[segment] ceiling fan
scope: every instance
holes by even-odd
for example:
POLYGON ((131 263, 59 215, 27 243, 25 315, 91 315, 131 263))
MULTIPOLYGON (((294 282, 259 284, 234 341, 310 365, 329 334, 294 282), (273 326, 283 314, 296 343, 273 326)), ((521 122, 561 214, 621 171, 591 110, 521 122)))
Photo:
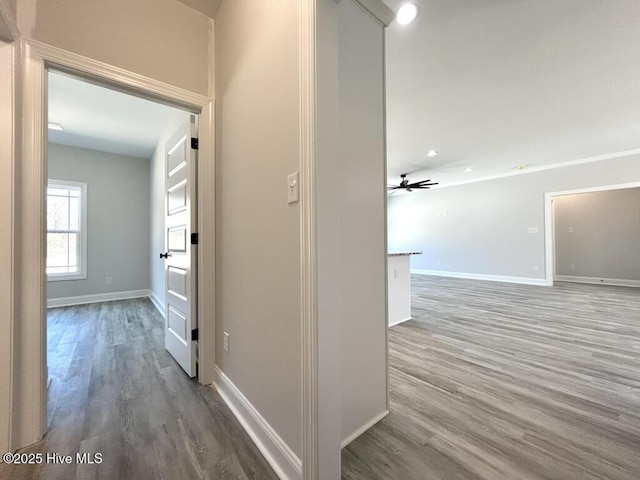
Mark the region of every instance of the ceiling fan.
POLYGON ((410 191, 414 189, 428 189, 434 185, 438 185, 438 183, 429 183, 432 181, 429 179, 411 183, 410 184, 407 178, 407 174, 400 174, 401 180, 400 185, 394 186, 388 186, 388 191, 403 189, 410 191))

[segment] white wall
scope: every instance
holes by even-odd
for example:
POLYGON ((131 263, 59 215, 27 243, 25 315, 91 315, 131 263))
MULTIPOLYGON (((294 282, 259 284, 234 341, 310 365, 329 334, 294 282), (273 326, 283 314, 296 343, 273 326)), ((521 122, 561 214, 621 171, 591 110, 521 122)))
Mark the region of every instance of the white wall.
POLYGON ((631 280, 640 281, 640 188, 631 188, 554 197, 556 275, 567 277, 588 277, 596 281, 600 279, 615 280, 631 280))
POLYGON ((207 95, 209 91, 209 66, 210 62, 209 37, 212 21, 205 15, 175 0, 138 0, 131 2, 126 0, 90 1, 61 0, 54 2, 46 0, 25 0, 18 3, 18 26, 22 36, 48 44, 176 86, 192 92, 207 95))
POLYGON ((188 125, 190 114, 184 111, 181 119, 177 118, 166 128, 157 145, 150 162, 150 226, 151 232, 149 256, 150 268, 150 289, 156 304, 163 312, 165 307, 166 277, 164 260, 159 258, 159 254, 165 251, 165 232, 164 225, 166 213, 165 209, 166 201, 165 193, 166 165, 166 144, 175 132, 183 125, 188 125))
POLYGON ((544 193, 607 185, 630 183, 640 180, 640 157, 636 155, 529 173, 487 181, 445 188, 420 191, 388 198, 389 251, 422 251, 423 255, 412 257, 412 268, 445 275, 449 272, 461 275, 485 275, 542 282, 545 276, 544 216, 544 193), (538 233, 528 233, 528 228, 536 228, 538 233))
POLYGON ((316 31, 317 45, 315 55, 316 68, 315 102, 314 118, 315 124, 313 153, 315 157, 313 168, 316 224, 317 340, 317 377, 318 390, 315 394, 318 404, 318 433, 319 445, 318 459, 319 479, 338 479, 341 475, 341 464, 340 445, 342 438, 342 377, 341 291, 339 279, 341 274, 340 237, 341 216, 340 211, 342 185, 337 174, 341 167, 340 151, 339 96, 339 4, 332 0, 316 1, 316 31))
POLYGON ((12 271, 13 257, 12 250, 13 216, 14 155, 13 148, 13 117, 14 113, 13 92, 13 46, 0 41, 0 168, 3 173, 0 177, 0 338, 4 343, 0 349, 0 414, 0 451, 6 452, 9 448, 9 432, 11 396, 11 367, 13 350, 10 343, 13 335, 11 322, 12 312, 12 271))
POLYGON ((54 144, 48 144, 48 175, 50 179, 73 181, 87 183, 88 215, 87 237, 88 241, 87 278, 81 280, 51 281, 47 282, 47 295, 49 299, 149 289, 150 209, 150 175, 148 159, 135 158, 54 144), (107 276, 112 277, 112 284, 107 285, 104 280, 107 276))
POLYGON ((300 287, 299 204, 287 205, 287 175, 299 170, 299 89, 298 78, 299 33, 298 29, 299 1, 283 0, 276 2, 257 2, 249 0, 233 0, 222 3, 216 15, 216 183, 216 246, 217 364, 292 450, 300 458, 302 426, 300 287), (222 331, 230 334, 230 348, 228 353, 222 349, 222 331))
POLYGON ((385 185, 386 171, 384 152, 384 103, 383 26, 353 1, 345 0, 339 4, 339 85, 340 167, 333 181, 340 183, 340 232, 340 273, 342 356, 342 442, 353 440, 365 426, 386 413, 387 406, 386 355, 387 310, 386 303, 385 185))

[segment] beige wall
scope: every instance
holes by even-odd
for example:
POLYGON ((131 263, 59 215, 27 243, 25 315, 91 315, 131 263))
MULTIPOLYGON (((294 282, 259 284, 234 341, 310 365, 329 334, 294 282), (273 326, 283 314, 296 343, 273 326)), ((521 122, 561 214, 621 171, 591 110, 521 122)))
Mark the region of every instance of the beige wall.
POLYGON ((10 341, 12 337, 11 327, 12 291, 12 236, 13 180, 13 111, 13 47, 0 41, 0 169, 4 172, 0 176, 0 338, 4 342, 0 350, 0 418, 0 451, 5 452, 9 449, 8 440, 11 391, 11 378, 10 374, 12 349, 10 341))
POLYGON ((32 39, 158 80, 198 94, 207 95, 209 82, 209 32, 212 19, 175 0, 111 0, 107 1, 93 0, 88 1, 66 0, 22 0, 18 6, 18 25, 21 35, 27 39, 32 39))
POLYGON ((217 310, 217 364, 297 455, 301 457, 301 358, 299 204, 287 205, 287 175, 299 170, 298 0, 259 2, 248 0, 224 1, 216 15, 215 42, 216 46, 217 206, 216 298, 217 310), (227 354, 222 347, 222 331, 230 334, 230 350, 227 354))
POLYGON ((572 195, 559 196, 554 199, 556 274, 571 277, 584 277, 607 284, 612 280, 628 280, 640 282, 640 187, 572 195))
POLYGON ((14 39, 16 22, 16 7, 15 0, 0 0, 0 39, 3 40, 10 41, 14 39))
POLYGON ((212 18, 213 18, 222 0, 178 0, 182 3, 212 18))

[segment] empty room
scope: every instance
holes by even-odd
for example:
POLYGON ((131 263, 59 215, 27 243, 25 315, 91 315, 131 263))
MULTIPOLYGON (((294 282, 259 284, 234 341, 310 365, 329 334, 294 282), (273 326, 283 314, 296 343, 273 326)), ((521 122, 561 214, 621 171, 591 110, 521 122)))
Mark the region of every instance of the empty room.
MULTIPOLYGON (((636 479, 640 470, 640 373, 640 160, 639 7, 632 2, 485 2, 415 1, 418 16, 408 25, 391 24, 386 33, 388 209, 388 253, 410 253, 411 311, 389 322, 389 368, 390 414, 343 450, 343 478, 466 479, 636 479)), ((402 272, 389 256, 389 292, 402 272)), ((388 2, 395 10, 405 2, 388 2)))
POLYGON ((0 0, 0 316, 0 479, 106 478, 370 480, 390 479, 497 480, 638 480, 640 435, 640 275, 640 4, 630 0, 483 0, 83 0, 0 0))

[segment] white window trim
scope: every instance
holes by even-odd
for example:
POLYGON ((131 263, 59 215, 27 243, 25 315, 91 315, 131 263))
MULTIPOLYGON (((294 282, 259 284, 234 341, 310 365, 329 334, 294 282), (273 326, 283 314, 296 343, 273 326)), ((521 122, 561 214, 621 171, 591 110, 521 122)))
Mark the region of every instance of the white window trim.
POLYGON ((75 273, 47 273, 47 281, 57 281, 80 280, 87 279, 87 236, 88 238, 87 229, 88 225, 87 218, 87 183, 61 180, 52 179, 48 179, 47 183, 47 187, 57 185, 75 187, 80 189, 80 222, 79 229, 80 245, 79 272, 75 273))

